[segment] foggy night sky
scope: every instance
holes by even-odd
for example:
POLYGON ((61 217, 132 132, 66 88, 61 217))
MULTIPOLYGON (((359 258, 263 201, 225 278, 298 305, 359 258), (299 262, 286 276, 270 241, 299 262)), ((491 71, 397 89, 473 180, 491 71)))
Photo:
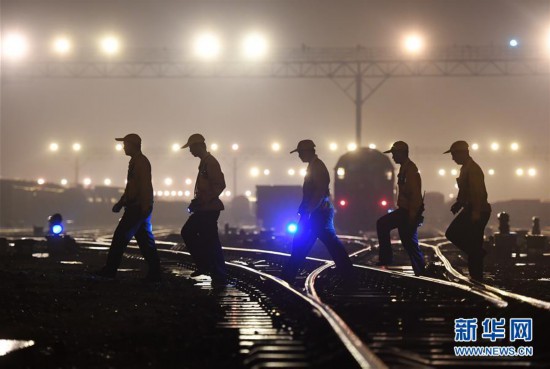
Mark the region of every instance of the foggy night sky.
MULTIPOLYGON (((199 132, 205 135, 208 144, 215 142, 224 147, 215 156, 219 158, 230 190, 232 185, 232 157, 228 147, 236 141, 242 148, 239 160, 239 193, 253 189, 255 184, 302 184, 301 176, 289 177, 286 170, 304 168, 298 157, 287 154, 300 139, 311 138, 317 143, 320 156, 331 169, 347 143, 354 141, 354 105, 331 80, 293 79, 55 79, 3 81, 1 86, 0 127, 0 174, 2 178, 35 179, 39 177, 58 183, 61 178, 73 179, 74 156, 69 147, 77 140, 83 144, 81 178, 90 177, 97 184, 109 176, 115 185, 123 186, 128 158, 114 150, 114 138, 133 132, 140 134, 144 142, 143 152, 152 160, 155 189, 189 189, 182 183, 185 178, 195 178, 198 161, 186 149, 174 154, 170 149, 173 142, 183 144, 191 133, 199 132), (253 181, 247 172, 251 166, 271 169, 271 175, 253 181), (277 154, 270 153, 270 143, 279 141, 284 148, 277 154), (48 151, 48 144, 53 141, 60 143, 60 152, 53 154, 48 151), (327 150, 330 141, 338 142, 340 148, 336 154, 327 150), (169 188, 161 183, 165 177, 172 177, 176 183, 169 188)), ((38 54, 60 31, 71 35, 76 46, 92 48, 100 34, 110 31, 121 36, 124 46, 141 47, 188 48, 194 34, 205 27, 218 31, 224 39, 225 48, 233 48, 243 34, 252 29, 264 31, 275 48, 299 47, 303 44, 314 47, 390 47, 397 46, 404 32, 415 30, 426 35, 428 44, 440 46, 506 44, 514 36, 521 44, 542 45, 544 34, 550 32, 550 1, 441 0, 365 1, 296 1, 262 0, 252 1, 34 0, 1 0, 0 13, 2 36, 14 29, 25 33, 32 43, 31 49, 38 54)), ((437 170, 457 168, 448 155, 440 155, 457 139, 480 143, 481 150, 471 154, 485 171, 490 201, 518 198, 550 198, 550 76, 538 77, 419 78, 390 79, 363 106, 363 144, 374 143, 385 151, 394 140, 409 142, 411 157, 422 171, 424 190, 454 193, 455 176, 438 177, 437 170), (514 176, 516 167, 536 167, 539 174, 534 178, 514 176), (508 147, 513 140, 520 144, 520 153, 510 154, 508 147), (489 152, 488 145, 497 140, 502 147, 499 153, 489 152), (494 177, 486 176, 489 168, 497 170, 494 177)))

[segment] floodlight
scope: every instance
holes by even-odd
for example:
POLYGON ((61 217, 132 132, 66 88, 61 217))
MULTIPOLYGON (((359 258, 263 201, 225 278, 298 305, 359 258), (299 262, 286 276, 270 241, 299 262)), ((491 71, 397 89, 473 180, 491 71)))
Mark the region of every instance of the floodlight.
POLYGON ((424 41, 422 37, 420 35, 416 34, 411 34, 407 36, 406 36, 404 40, 404 47, 407 52, 411 54, 418 54, 423 50, 424 46, 424 41))
POLYGON ((50 143, 49 148, 50 151, 54 152, 58 151, 59 147, 59 145, 57 143, 53 142, 54 143, 50 143))
POLYGON ((118 38, 114 36, 105 36, 100 42, 100 46, 102 51, 106 54, 109 55, 113 55, 117 54, 120 50, 120 42, 118 38))
POLYGON ((218 36, 213 33, 203 33, 195 38, 193 47, 195 55, 205 60, 212 60, 219 56, 221 52, 221 42, 218 36))
POLYGON ((338 147, 337 143, 333 143, 335 142, 329 144, 329 148, 331 151, 335 151, 339 148, 338 147))
POLYGON ((72 44, 70 39, 66 37, 62 36, 56 38, 53 42, 53 51, 58 54, 61 55, 65 55, 69 53, 70 52, 72 48, 72 44))
POLYGON ((19 33, 10 33, 3 39, 2 46, 3 55, 10 59, 15 60, 21 59, 23 57, 28 53, 28 42, 25 36, 19 33))
POLYGON ((267 53, 268 46, 267 43, 267 39, 262 35, 258 33, 251 33, 244 38, 242 45, 243 50, 243 54, 247 59, 252 60, 257 60, 263 58, 267 53))

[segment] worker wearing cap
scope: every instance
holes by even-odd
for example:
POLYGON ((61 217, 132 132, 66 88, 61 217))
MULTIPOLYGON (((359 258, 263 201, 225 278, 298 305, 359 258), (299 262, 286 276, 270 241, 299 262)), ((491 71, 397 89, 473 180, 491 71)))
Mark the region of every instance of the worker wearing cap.
POLYGON ((455 141, 445 153, 451 153, 453 161, 462 166, 457 181, 459 191, 455 202, 451 207, 451 213, 458 214, 449 226, 446 232, 446 238, 467 254, 470 277, 479 281, 483 281, 483 259, 486 253, 482 248, 485 227, 490 217, 491 207, 487 200, 488 197, 484 181, 484 175, 482 170, 469 154, 469 147, 466 141, 455 141))
POLYGON ((119 201, 113 206, 112 211, 118 213, 124 206, 125 210, 114 233, 108 255, 106 265, 96 274, 105 277, 114 278, 121 261, 124 251, 131 239, 135 237, 139 247, 149 267, 146 279, 150 281, 160 281, 160 262, 152 230, 151 218, 153 207, 153 190, 151 176, 151 164, 141 150, 141 138, 136 134, 129 134, 122 138, 116 138, 116 141, 123 141, 125 154, 131 157, 128 168, 126 188, 119 201))
POLYGON ((417 230, 419 225, 423 209, 423 202, 421 192, 421 178, 417 167, 414 162, 410 160, 408 145, 402 141, 396 141, 389 150, 383 153, 391 153, 395 163, 401 165, 397 176, 398 180, 398 192, 397 209, 379 218, 377 222, 377 231, 379 243, 379 260, 378 265, 384 266, 392 263, 393 259, 393 254, 391 245, 390 234, 391 230, 397 228, 403 246, 409 255, 415 275, 424 275, 425 263, 423 254, 419 247, 417 230))
POLYGON ((324 243, 336 264, 337 268, 346 279, 352 275, 352 264, 342 244, 336 235, 333 222, 334 214, 334 208, 330 201, 329 185, 330 181, 329 173, 325 165, 318 157, 315 152, 315 145, 312 140, 302 140, 291 153, 298 152, 300 159, 308 165, 303 187, 303 198, 298 211, 300 215, 297 232, 294 236, 291 255, 282 272, 282 278, 288 282, 294 281, 299 269, 318 237, 324 243))
POLYGON ((198 269, 192 276, 197 276, 203 274, 211 274, 213 286, 226 286, 227 278, 222 248, 218 233, 217 221, 224 206, 219 197, 226 186, 224 178, 219 162, 207 150, 204 137, 200 134, 194 134, 189 137, 188 141, 181 149, 188 148, 193 156, 200 158, 199 171, 195 185, 194 197, 191 202, 188 209, 191 214, 181 231, 181 235, 198 269))

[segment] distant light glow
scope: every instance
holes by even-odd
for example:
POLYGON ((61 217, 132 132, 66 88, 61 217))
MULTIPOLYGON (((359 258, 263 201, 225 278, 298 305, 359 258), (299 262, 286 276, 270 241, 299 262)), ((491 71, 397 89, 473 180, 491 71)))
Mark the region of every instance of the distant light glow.
POLYGON ((519 144, 517 142, 513 142, 510 146, 510 149, 513 151, 518 151, 519 149, 519 144))
POLYGON ((123 149, 123 144, 118 143, 118 144, 115 145, 115 150, 118 151, 122 151, 123 149))
POLYGON ((270 175, 270 170, 269 169, 265 169, 263 172, 264 175, 266 176, 270 175))
POLYGON ((377 146, 375 145, 377 144, 371 143, 367 146, 371 149, 376 149, 377 146))
POLYGON ((170 196, 175 197, 177 195, 177 191, 173 190, 170 192, 170 196))
POLYGON ((281 145, 278 142, 274 142, 273 144, 272 142, 271 149, 276 152, 280 150, 281 149, 281 145))
POLYGON ((55 224, 57 225, 53 225, 52 229, 52 233, 57 235, 61 233, 63 231, 63 227, 61 225, 55 224))
POLYGON ((453 199, 455 196, 452 192, 450 195, 449 193, 449 198, 453 199))
POLYGON ((252 193, 250 190, 246 190, 245 192, 245 196, 248 197, 249 197, 253 194, 252 193))
POLYGON ((117 37, 110 35, 112 36, 106 36, 100 40, 100 47, 103 52, 107 55, 113 55, 117 54, 120 50, 120 41, 117 37))
POLYGON ((266 37, 259 33, 253 32, 255 33, 251 33, 244 38, 242 46, 243 50, 243 54, 247 59, 252 60, 258 60, 263 58, 267 54, 268 48, 268 43, 266 37))
POLYGON ((226 197, 230 197, 232 194, 232 192, 228 190, 226 192, 225 190, 225 195, 226 197))
POLYGON ((355 143, 349 143, 347 146, 348 151, 355 151, 357 148, 357 144, 355 143))
POLYGON ((516 39, 512 39, 509 41, 509 45, 512 47, 517 47, 519 44, 517 40, 516 39))
POLYGON ((12 60, 17 60, 22 58, 27 55, 28 49, 28 42, 25 36, 21 34, 17 33, 8 34, 3 40, 2 47, 3 55, 12 60))
POLYGON ((471 146, 472 150, 477 151, 479 148, 479 144, 475 143, 474 142, 471 146))
POLYGON ((451 175, 455 176, 455 175, 459 174, 458 173, 457 169, 452 169, 451 171, 451 175))
POLYGON ((213 151, 217 151, 219 147, 217 143, 213 143, 210 145, 210 149, 213 151))
POLYGON ((77 152, 81 150, 82 147, 80 143, 74 143, 72 146, 73 151, 77 152))
POLYGON ((340 200, 339 203, 340 206, 345 207, 347 205, 347 201, 345 200, 340 200))
POLYGON ((290 168, 287 172, 289 176, 294 176, 296 172, 295 170, 291 168, 291 170, 290 168))
POLYGON ((183 190, 182 192, 181 190, 177 192, 177 196, 180 197, 184 196, 183 195, 183 190))
POLYGON ((516 169, 516 172, 515 172, 517 176, 523 176, 524 174, 524 170, 521 168, 516 169))
POLYGON ((336 151, 338 148, 338 144, 333 142, 334 143, 330 143, 329 145, 329 149, 332 151, 336 151))
POLYGON ((164 190, 163 193, 164 196, 166 197, 170 195, 170 191, 166 190, 164 190))
POLYGON ((528 171, 528 175, 532 177, 535 176, 536 176, 537 172, 535 168, 529 168, 528 171))
POLYGON ((494 151, 498 151, 500 149, 500 145, 496 142, 493 142, 491 145, 491 150, 494 151))
POLYGON ((111 185, 112 182, 111 179, 107 178, 104 180, 104 185, 108 186, 111 185))
POLYGON ((43 178, 39 178, 37 181, 38 184, 41 185, 45 184, 45 179, 43 178))
POLYGON ((424 46, 424 41, 422 37, 420 35, 416 34, 412 34, 407 36, 406 36, 404 40, 404 47, 407 52, 411 54, 418 54, 423 50, 424 46))
POLYGON ((259 168, 255 167, 254 167, 250 169, 250 174, 252 177, 256 177, 258 176, 260 172, 259 168))
POLYGON ((190 185, 192 182, 193 181, 189 178, 187 178, 186 180, 185 178, 185 183, 186 185, 190 185))
POLYGON ((62 179, 61 179, 60 183, 62 184, 60 185, 66 186, 68 184, 68 180, 64 178, 62 179))
POLYGON ((304 177, 307 175, 307 169, 303 168, 301 169, 300 170, 300 175, 304 177))
POLYGON ((188 197, 190 196, 191 192, 188 190, 187 189, 184 193, 185 196, 188 197))
POLYGON ((231 147, 233 151, 237 151, 239 149, 239 145, 235 143, 231 145, 231 147))
POLYGON ((444 169, 440 169, 439 168, 438 173, 440 176, 445 176, 446 174, 446 170, 444 169))
POLYGON ((60 55, 64 55, 68 54, 71 50, 72 48, 72 44, 70 39, 64 36, 61 36, 56 38, 53 42, 53 48, 54 52, 60 55))
POLYGON ((163 196, 163 192, 161 191, 157 191, 156 194, 156 196, 161 197, 163 196))
POLYGON ((216 58, 220 55, 221 51, 221 42, 219 38, 216 34, 212 33, 203 33, 195 38, 193 47, 195 55, 205 60, 212 60, 216 58))
POLYGON ((339 179, 344 179, 345 177, 345 172, 346 174, 345 168, 341 167, 338 167, 337 170, 337 175, 339 179))
POLYGON ((489 169, 488 172, 489 175, 492 176, 495 174, 495 170, 493 169, 489 169))
POLYGON ((297 224, 295 223, 289 223, 287 226, 287 232, 291 234, 293 234, 297 232, 298 228, 297 224))
POLYGON ((59 145, 57 143, 53 142, 54 143, 50 143, 49 148, 50 151, 55 152, 59 150, 59 145))
POLYGON ((178 143, 173 143, 171 147, 172 151, 177 152, 181 149, 181 145, 178 143))
POLYGON ((172 178, 168 177, 164 179, 164 184, 168 186, 171 186, 173 182, 172 178))
POLYGON ((90 178, 86 178, 83 180, 83 184, 86 186, 87 186, 91 185, 92 181, 90 178))
POLYGON ((383 200, 380 202, 381 206, 386 207, 388 204, 389 203, 385 200, 383 200))

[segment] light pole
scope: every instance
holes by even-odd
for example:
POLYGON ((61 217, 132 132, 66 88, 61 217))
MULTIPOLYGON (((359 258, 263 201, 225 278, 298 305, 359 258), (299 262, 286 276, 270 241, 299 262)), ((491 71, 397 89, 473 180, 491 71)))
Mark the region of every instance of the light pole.
POLYGON ((231 148, 232 148, 233 154, 233 190, 235 198, 238 194, 237 181, 238 165, 237 156, 237 152, 239 148, 239 144, 234 143, 231 148))

